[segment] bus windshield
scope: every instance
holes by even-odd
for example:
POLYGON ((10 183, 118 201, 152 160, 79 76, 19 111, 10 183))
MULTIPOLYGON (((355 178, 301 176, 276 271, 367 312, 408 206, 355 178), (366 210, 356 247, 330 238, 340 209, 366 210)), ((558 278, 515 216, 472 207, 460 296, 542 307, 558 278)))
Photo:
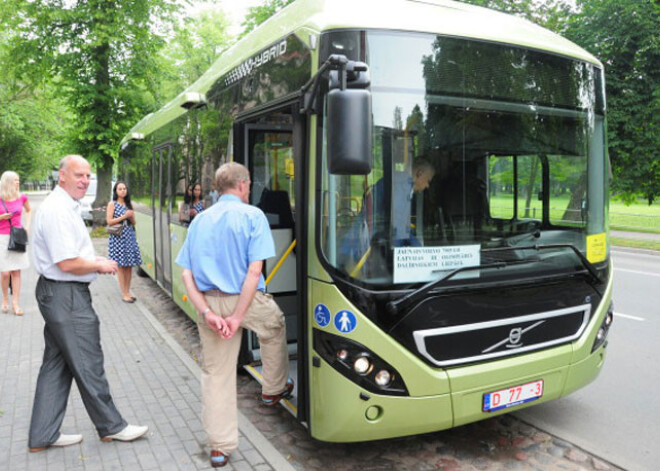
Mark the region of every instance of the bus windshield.
MULTIPOLYGON (((370 67, 374 134, 371 174, 364 176, 329 175, 325 160, 322 167, 319 238, 323 254, 334 273, 371 286, 414 285, 439 279, 456 269, 506 263, 506 270, 471 269, 452 277, 447 283, 468 283, 505 277, 539 276, 585 269, 573 250, 561 249, 575 247, 592 263, 604 262, 608 256, 606 244, 608 177, 604 130, 604 89, 601 69, 591 64, 556 55, 513 46, 424 34, 363 32, 355 58, 366 61, 370 67), (553 245, 557 250, 529 251, 532 245, 553 245)), ((348 35, 344 32, 327 41, 341 50, 348 35)))

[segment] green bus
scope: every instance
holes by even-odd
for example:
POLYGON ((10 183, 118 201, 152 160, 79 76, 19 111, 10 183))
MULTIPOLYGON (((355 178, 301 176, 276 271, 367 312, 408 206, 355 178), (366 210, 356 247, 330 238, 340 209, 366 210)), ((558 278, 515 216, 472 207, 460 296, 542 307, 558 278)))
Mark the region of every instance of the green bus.
MULTIPOLYGON (((612 270, 608 230, 609 163, 606 148, 604 78, 602 63, 578 46, 527 21, 482 8, 445 0, 297 0, 224 52, 200 79, 156 113, 144 117, 122 140, 118 176, 129 184, 135 204, 138 238, 144 261, 142 268, 193 320, 198 317, 184 291, 180 269, 173 262, 186 236, 187 216, 184 194, 191 183, 200 183, 209 205, 214 169, 229 159, 246 164, 252 175, 251 203, 261 208, 269 219, 278 253, 264 264, 269 289, 286 314, 292 369, 297 389, 288 406, 315 439, 332 442, 364 441, 443 430, 559 398, 593 381, 603 367, 612 312, 612 270)), ((257 340, 246 333, 240 363, 258 378, 259 356, 257 340)))

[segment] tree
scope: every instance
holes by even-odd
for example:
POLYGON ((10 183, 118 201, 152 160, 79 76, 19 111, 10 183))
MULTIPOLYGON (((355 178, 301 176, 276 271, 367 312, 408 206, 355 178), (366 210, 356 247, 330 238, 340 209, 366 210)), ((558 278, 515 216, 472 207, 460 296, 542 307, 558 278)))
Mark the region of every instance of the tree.
POLYGON ((660 194, 660 51, 660 3, 656 0, 577 0, 574 6, 564 0, 469 0, 466 2, 488 7, 525 17, 566 37, 592 53, 604 63, 608 112, 608 142, 613 174, 613 191, 618 193, 628 202, 632 202, 637 195, 642 194, 650 205, 660 194))
POLYGON ((641 193, 650 205, 660 194, 660 33, 660 4, 652 0, 583 0, 577 3, 582 12, 570 20, 565 35, 596 55, 603 63, 605 68, 608 111, 608 130, 609 150, 613 171, 613 190, 620 193, 629 202, 641 193))
POLYGON ((114 0, 4 0, 13 5, 20 21, 16 26, 16 34, 11 43, 11 51, 22 81, 36 83, 40 80, 56 85, 72 114, 72 132, 69 137, 67 152, 82 154, 95 165, 98 176, 97 207, 107 203, 114 161, 117 155, 120 140, 139 118, 156 107, 156 101, 150 90, 158 89, 155 56, 164 43, 163 38, 179 6, 175 0, 136 0, 131 2, 114 0))
POLYGON ((295 0, 265 0, 264 5, 260 6, 250 7, 242 25, 244 28, 243 32, 239 35, 239 39, 243 37, 267 20, 276 13, 294 1, 295 0))
POLYGON ((35 87, 18 79, 10 45, 15 36, 15 28, 18 21, 10 2, 4 1, 0 3, 0 69, 2 73, 0 77, 0 173, 10 169, 18 172, 24 182, 31 179, 40 180, 44 179, 55 164, 59 153, 59 144, 66 132, 66 108, 54 95, 52 86, 35 87))
POLYGON ((231 43, 232 39, 228 33, 230 23, 225 13, 219 10, 204 11, 199 17, 189 18, 184 18, 181 24, 174 27, 174 36, 161 53, 162 61, 160 69, 165 75, 162 82, 162 101, 167 102, 173 98, 184 89, 196 81, 216 60, 220 51, 228 47, 231 43))
POLYGON ((551 30, 559 33, 565 25, 566 20, 573 8, 571 1, 567 0, 463 0, 463 2, 500 11, 522 17, 551 30))
MULTIPOLYGON (((174 36, 162 52, 162 62, 161 69, 164 75, 162 90, 162 98, 167 102, 197 80, 217 59, 221 50, 229 46, 232 40, 228 33, 229 21, 223 10, 204 11, 199 17, 184 19, 180 25, 174 28, 174 36)), ((202 168, 206 165, 215 170, 220 164, 221 154, 226 148, 226 141, 230 125, 224 121, 228 120, 221 111, 210 106, 201 113, 193 111, 188 113, 187 122, 183 132, 185 145, 183 151, 185 164, 178 168, 177 180, 192 181, 200 181, 206 189, 211 186, 211 172, 204 172, 202 168), (201 139, 195 138, 201 134, 201 139)))

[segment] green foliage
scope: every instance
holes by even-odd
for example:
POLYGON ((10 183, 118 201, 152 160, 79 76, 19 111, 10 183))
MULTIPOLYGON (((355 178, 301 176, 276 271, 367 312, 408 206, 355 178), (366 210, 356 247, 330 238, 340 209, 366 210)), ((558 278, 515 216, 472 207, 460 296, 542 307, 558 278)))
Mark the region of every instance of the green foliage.
MULTIPOLYGON (((109 188, 112 168, 121 138, 146 112, 153 111, 157 104, 150 90, 157 89, 158 80, 155 56, 164 43, 163 36, 179 6, 175 0, 137 0, 133 1, 101 0, 66 1, 62 0, 5 0, 5 4, 12 4, 18 13, 13 25, 15 33, 8 43, 17 77, 24 83, 37 84, 54 84, 73 116, 66 152, 82 154, 96 165, 100 188, 109 188), (161 25, 157 31, 152 24, 161 25)), ((105 201, 110 191, 98 191, 105 201)), ((97 205, 106 202, 99 199, 97 205)))
POLYGON ((17 73, 11 45, 15 38, 15 30, 18 20, 13 10, 13 3, 5 0, 0 5, 0 75, 0 173, 6 170, 13 170, 19 173, 23 181, 34 179, 43 179, 47 177, 60 152, 60 144, 67 128, 66 119, 68 118, 65 106, 54 94, 54 86, 33 87, 20 79, 17 73))
POLYGON ((650 205, 660 194, 660 33, 660 4, 652 0, 582 0, 579 4, 582 10, 581 14, 570 19, 565 36, 586 48, 599 58, 605 66, 608 107, 608 128, 609 150, 614 174, 613 190, 622 194, 626 201, 631 202, 635 194, 643 194, 650 205))
POLYGON ((564 0, 467 0, 466 2, 522 16, 565 36, 592 53, 601 60, 605 68, 608 109, 608 143, 613 173, 612 189, 622 197, 624 201, 631 203, 637 194, 643 194, 649 205, 660 196, 660 36, 660 4, 655 0, 578 0, 574 5, 564 0))
POLYGON ((48 96, 47 91, 40 93, 34 93, 24 92, 17 95, 11 94, 5 84, 0 83, 0 173, 9 170, 16 171, 24 181, 32 179, 43 180, 49 175, 51 170, 57 163, 61 150, 61 139, 66 131, 66 109, 58 100, 48 96))
POLYGON ((250 7, 245 17, 245 21, 241 24, 244 28, 243 32, 239 35, 239 40, 286 6, 296 0, 265 0, 263 6, 250 7))
POLYGON ((571 10, 573 1, 565 0, 462 0, 463 2, 496 10, 522 17, 542 26, 554 31, 560 31, 565 21, 571 10))
POLYGON ((174 36, 163 50, 160 59, 160 69, 163 77, 161 91, 158 97, 161 102, 169 101, 199 78, 216 60, 220 51, 230 45, 231 39, 227 31, 230 25, 227 17, 224 12, 217 10, 203 12, 199 17, 183 19, 181 24, 174 27, 174 36))

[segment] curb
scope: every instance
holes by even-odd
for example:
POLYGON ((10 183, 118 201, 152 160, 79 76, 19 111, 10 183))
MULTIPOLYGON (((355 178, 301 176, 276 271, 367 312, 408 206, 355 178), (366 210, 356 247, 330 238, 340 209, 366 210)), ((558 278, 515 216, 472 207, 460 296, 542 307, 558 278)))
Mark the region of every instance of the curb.
MULTIPOLYGON (((265 459, 272 468, 278 471, 297 471, 286 459, 268 440, 238 409, 238 421, 239 429, 244 436, 248 439, 265 459)), ((201 382, 201 369, 169 334, 166 330, 147 308, 143 306, 139 301, 134 304, 147 319, 156 331, 177 356, 197 379, 201 382)))

